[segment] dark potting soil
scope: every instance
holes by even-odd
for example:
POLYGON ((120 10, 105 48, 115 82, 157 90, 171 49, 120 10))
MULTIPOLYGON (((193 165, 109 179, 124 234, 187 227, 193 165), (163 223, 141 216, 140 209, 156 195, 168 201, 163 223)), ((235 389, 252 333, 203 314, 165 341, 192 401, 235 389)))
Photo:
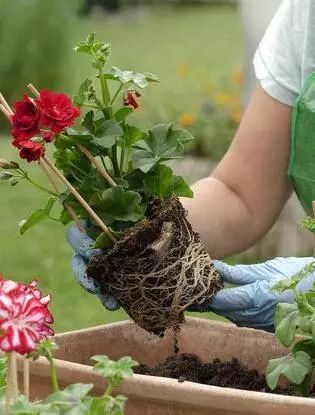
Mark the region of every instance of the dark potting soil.
POLYGON ((216 358, 212 363, 207 363, 203 364, 196 355, 190 354, 178 354, 170 357, 163 363, 153 368, 141 364, 135 368, 135 373, 139 374, 171 378, 176 379, 180 382, 188 381, 208 385, 239 389, 251 391, 274 393, 289 395, 293 394, 292 388, 279 388, 275 391, 271 391, 266 384, 265 377, 257 372, 257 370, 247 369, 235 358, 227 362, 223 362, 216 358))

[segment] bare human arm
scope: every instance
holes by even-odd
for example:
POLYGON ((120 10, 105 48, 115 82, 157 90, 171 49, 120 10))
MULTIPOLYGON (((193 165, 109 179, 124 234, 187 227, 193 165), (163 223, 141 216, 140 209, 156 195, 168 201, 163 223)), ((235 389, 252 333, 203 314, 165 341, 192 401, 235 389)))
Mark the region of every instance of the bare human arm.
POLYGON ((183 199, 183 204, 188 210, 189 219, 202 238, 212 258, 219 258, 234 254, 248 248, 269 230, 275 221, 292 191, 287 172, 290 148, 290 137, 292 108, 272 98, 261 87, 257 87, 230 148, 227 153, 211 176, 199 181, 193 186, 194 194, 194 199, 183 199))

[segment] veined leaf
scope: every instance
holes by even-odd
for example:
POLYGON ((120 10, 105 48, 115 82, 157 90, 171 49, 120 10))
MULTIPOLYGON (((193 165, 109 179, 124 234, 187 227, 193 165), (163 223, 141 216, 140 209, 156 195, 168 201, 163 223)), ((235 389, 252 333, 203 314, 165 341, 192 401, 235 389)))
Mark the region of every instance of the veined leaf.
POLYGON ((162 161, 176 158, 183 153, 184 148, 183 144, 193 138, 191 134, 188 131, 180 129, 174 129, 172 124, 160 124, 149 130, 149 134, 143 140, 138 142, 134 147, 137 148, 133 156, 133 167, 141 170, 146 173, 156 164, 162 161))
POLYGON ((290 347, 294 340, 296 332, 300 318, 298 308, 296 304, 291 304, 281 303, 277 305, 274 322, 276 330, 276 336, 280 343, 286 347, 290 347))
POLYGON ((110 73, 103 75, 107 79, 119 81, 123 84, 131 83, 140 88, 145 88, 149 83, 156 82, 160 82, 157 76, 151 73, 146 72, 144 73, 140 73, 132 71, 123 71, 117 67, 113 66, 110 73))
POLYGON ((101 206, 103 207, 103 211, 100 213, 101 217, 105 222, 109 224, 114 220, 121 221, 127 221, 136 222, 144 217, 144 212, 142 207, 140 204, 142 200, 140 194, 134 191, 126 190, 121 186, 116 186, 106 190, 102 193, 102 197, 101 206))
POLYGON ((295 289, 298 284, 306 277, 315 270, 315 261, 312 261, 301 269, 301 270, 290 278, 288 279, 282 280, 273 285, 271 290, 273 291, 282 292, 289 290, 295 289))
POLYGON ((187 185, 182 177, 173 175, 172 169, 170 167, 163 165, 158 165, 146 175, 144 181, 145 187, 145 191, 152 194, 154 196, 160 197, 167 198, 175 194, 182 197, 193 197, 193 193, 189 186, 187 185))
POLYGON ((94 368, 95 372, 96 372, 102 376, 114 387, 118 386, 122 381, 122 380, 132 376, 133 372, 132 368, 138 364, 136 361, 129 357, 124 357, 118 360, 119 361, 114 361, 110 360, 107 356, 97 355, 90 358, 96 362, 94 368))
POLYGON ((43 209, 39 209, 33 212, 27 220, 22 220, 19 224, 19 230, 21 235, 22 235, 28 230, 40 222, 41 222, 49 218, 50 214, 51 211, 57 199, 55 198, 50 198, 47 203, 47 204, 43 209))
POLYGON ((79 88, 78 94, 73 97, 73 101, 75 105, 81 106, 87 101, 88 101, 89 94, 91 93, 91 89, 92 85, 93 84, 91 79, 87 78, 81 84, 79 88))
POLYGON ((281 375, 285 376, 288 380, 296 385, 301 384, 304 380, 306 376, 312 372, 312 361, 309 355, 303 351, 299 351, 294 354, 290 354, 290 355, 269 361, 266 371, 266 379, 269 387, 273 390, 277 387, 279 380, 281 375))

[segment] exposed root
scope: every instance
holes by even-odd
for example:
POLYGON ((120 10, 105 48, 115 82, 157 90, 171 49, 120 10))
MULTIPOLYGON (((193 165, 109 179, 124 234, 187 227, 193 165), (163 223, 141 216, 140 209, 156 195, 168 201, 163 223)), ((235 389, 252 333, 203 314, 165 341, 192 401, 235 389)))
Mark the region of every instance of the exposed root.
POLYGON ((104 256, 93 259, 88 269, 89 276, 95 278, 106 290, 115 295, 123 307, 135 322, 146 330, 159 334, 167 328, 174 327, 183 321, 185 309, 192 304, 200 304, 209 299, 222 287, 221 278, 215 270, 209 256, 200 240, 199 235, 195 233, 186 218, 185 212, 177 198, 173 198, 167 201, 157 201, 152 207, 152 215, 150 220, 146 220, 137 225, 130 234, 116 244, 114 248, 104 256))

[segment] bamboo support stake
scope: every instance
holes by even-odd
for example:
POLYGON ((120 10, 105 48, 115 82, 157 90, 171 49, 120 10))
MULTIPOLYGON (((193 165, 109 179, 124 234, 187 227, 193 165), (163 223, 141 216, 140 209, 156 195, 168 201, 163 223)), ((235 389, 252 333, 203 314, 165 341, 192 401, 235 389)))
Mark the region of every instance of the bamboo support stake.
MULTIPOLYGON (((39 163, 42 169, 46 175, 52 186, 57 193, 60 194, 57 183, 56 182, 53 175, 51 174, 51 170, 48 168, 43 159, 39 159, 39 163)), ((80 230, 80 231, 85 233, 85 229, 82 226, 79 218, 71 206, 66 203, 64 203, 65 208, 67 209, 70 215, 77 225, 80 230)))
POLYGON ((41 96, 40 95, 39 89, 38 91, 37 88, 31 83, 27 85, 27 88, 37 97, 41 96))
POLYGON ((0 104, 0 110, 9 120, 10 118, 11 114, 12 115, 4 106, 5 105, 0 104))
POLYGON ((0 102, 3 106, 10 114, 11 115, 15 114, 14 113, 10 106, 9 106, 8 102, 7 102, 1 92, 0 95, 0 102))
POLYGON ((108 228, 99 217, 82 197, 77 191, 63 175, 47 157, 48 156, 43 156, 42 158, 49 167, 55 174, 67 187, 70 191, 84 208, 95 221, 101 228, 105 233, 114 243, 118 241, 117 240, 113 234, 112 234, 108 228))
POLYGON ((17 368, 17 357, 16 352, 12 351, 11 353, 10 351, 11 359, 11 376, 12 382, 13 396, 13 400, 15 403, 18 399, 19 393, 18 383, 17 368))
POLYGON ((312 206, 314 219, 315 217, 315 199, 313 202, 312 200, 312 206))
MULTIPOLYGON (((88 149, 81 144, 77 144, 79 148, 91 162, 102 176, 105 178, 112 187, 116 186, 115 182, 108 173, 104 167, 100 165, 100 164, 91 153, 88 149)), ((33 84, 29 84, 27 87, 36 97, 40 97, 40 93, 37 89, 33 84)))
POLYGON ((80 144, 78 144, 78 146, 80 149, 86 156, 91 162, 102 176, 107 180, 109 184, 113 187, 118 186, 108 173, 105 168, 101 166, 95 158, 90 152, 87 148, 80 144))
POLYGON ((30 389, 30 363, 28 358, 26 357, 24 357, 23 366, 23 392, 27 399, 29 399, 30 389))

